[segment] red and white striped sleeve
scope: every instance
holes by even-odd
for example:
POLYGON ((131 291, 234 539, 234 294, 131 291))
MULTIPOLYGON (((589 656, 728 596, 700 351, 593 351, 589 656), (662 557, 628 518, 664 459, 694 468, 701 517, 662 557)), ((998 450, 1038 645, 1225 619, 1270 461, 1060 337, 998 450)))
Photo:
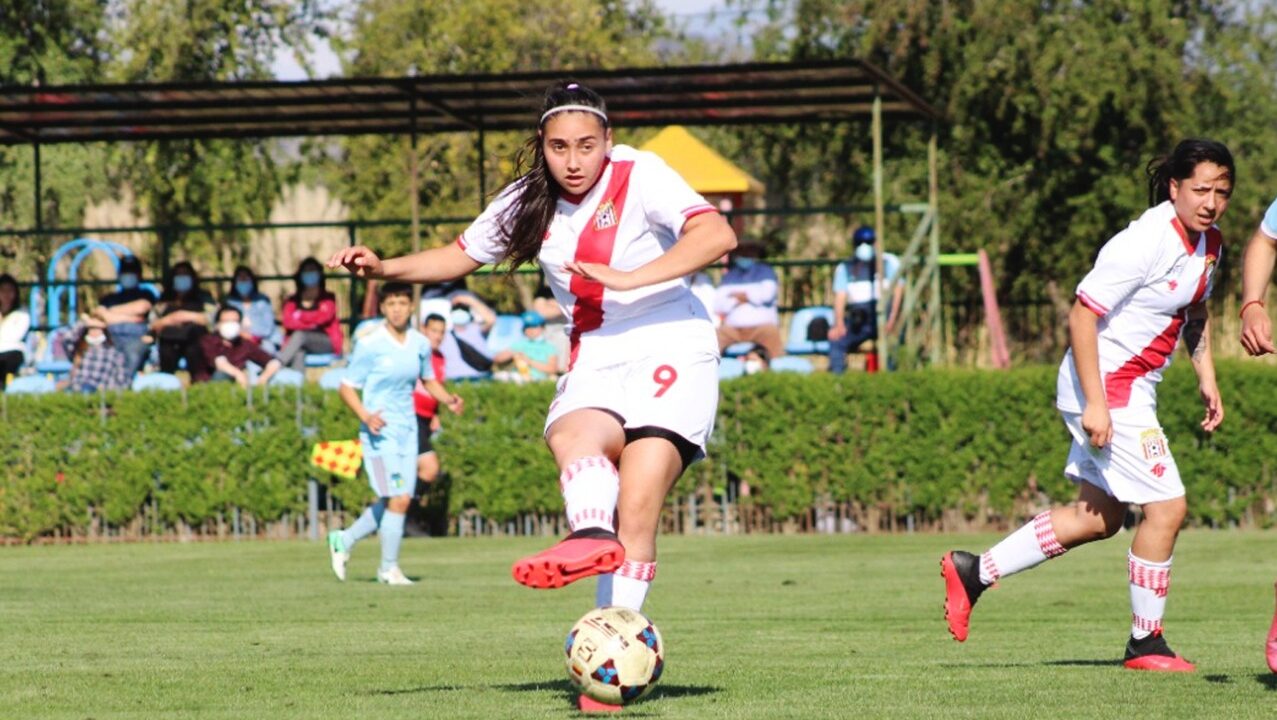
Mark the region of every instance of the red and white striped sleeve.
POLYGON ((668 229, 676 239, 681 233, 684 224, 689 219, 698 215, 717 212, 716 208, 709 203, 660 157, 651 152, 640 152, 635 162, 635 172, 630 184, 629 193, 637 194, 649 223, 668 229))
POLYGON ((1155 261, 1159 246, 1158 240, 1132 228, 1122 232, 1110 239, 1101 250, 1093 268, 1076 287, 1077 300, 1100 317, 1104 317, 1148 281, 1148 275, 1155 261))

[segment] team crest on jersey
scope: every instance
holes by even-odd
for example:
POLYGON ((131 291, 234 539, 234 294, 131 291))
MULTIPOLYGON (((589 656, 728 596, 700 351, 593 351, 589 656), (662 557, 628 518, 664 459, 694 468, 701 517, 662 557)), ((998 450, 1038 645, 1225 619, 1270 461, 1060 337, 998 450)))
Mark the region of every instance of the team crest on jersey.
POLYGON ((1166 456, 1168 452, 1167 442, 1164 434, 1160 428, 1154 428, 1143 431, 1140 436, 1140 444, 1145 459, 1150 461, 1166 456))
POLYGON ((617 225, 617 217, 614 205, 610 199, 601 206, 596 213, 594 221, 594 229, 600 231, 617 225))

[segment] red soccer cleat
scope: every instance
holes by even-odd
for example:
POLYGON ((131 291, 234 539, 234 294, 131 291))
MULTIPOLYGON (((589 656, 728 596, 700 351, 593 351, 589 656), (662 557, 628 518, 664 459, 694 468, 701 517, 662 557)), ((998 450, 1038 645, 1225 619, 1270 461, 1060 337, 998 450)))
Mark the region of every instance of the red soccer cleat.
POLYGON ((511 570, 515 580, 525 586, 537 589, 548 589, 559 588, 585 577, 609 573, 615 570, 625 561, 625 551, 614 532, 598 528, 590 528, 574 532, 552 547, 539 553, 516 561, 511 570))
POLYGON ((963 551, 951 551, 943 556, 941 561, 942 573, 946 588, 945 617, 951 635, 959 642, 964 642, 968 638, 970 614, 974 605, 986 587, 979 579, 979 557, 963 551))
POLYGON ((1127 669, 1161 672, 1193 672, 1197 669, 1194 664, 1188 661, 1170 649, 1163 636, 1161 630, 1157 630, 1141 640, 1131 638, 1128 642, 1125 659, 1123 664, 1127 669))
POLYGON ((1266 657, 1268 666, 1272 672, 1277 673, 1277 613, 1275 613, 1272 624, 1268 633, 1266 644, 1266 657))
POLYGON ((584 713, 590 713, 619 712, 623 709, 621 705, 613 705, 597 701, 583 694, 578 697, 578 709, 584 713))

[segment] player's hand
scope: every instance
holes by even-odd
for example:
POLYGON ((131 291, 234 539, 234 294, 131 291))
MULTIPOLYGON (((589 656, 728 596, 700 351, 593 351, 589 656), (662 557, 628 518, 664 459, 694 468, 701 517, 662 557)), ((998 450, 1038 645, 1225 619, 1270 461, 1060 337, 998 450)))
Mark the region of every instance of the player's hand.
POLYGON ((381 416, 381 411, 377 410, 367 414, 363 420, 364 425, 368 428, 369 432, 375 435, 380 435, 380 430, 385 427, 386 423, 381 416))
POLYGON ((1257 303, 1253 303, 1247 307, 1242 316, 1242 322, 1241 343, 1249 355, 1256 356, 1277 352, 1277 348, 1273 343, 1271 321, 1265 308, 1257 303))
POLYGON ((452 402, 446 404, 446 406, 454 415, 461 415, 464 409, 464 399, 457 395, 452 395, 452 402))
POLYGON ((835 341, 842 339, 846 334, 846 329, 845 324, 836 324, 828 331, 828 340, 835 341))
POLYGON ((1092 446, 1098 448, 1106 447, 1111 442, 1113 431, 1110 413, 1105 403, 1087 405, 1082 415, 1082 422, 1083 430, 1089 435, 1092 446))
POLYGON ((564 268, 574 275, 598 282, 608 289, 619 291, 629 290, 638 287, 631 272, 618 270, 606 264, 600 263, 589 263, 573 261, 569 261, 564 264, 564 268))
POLYGON ((1224 415, 1221 396, 1217 386, 1214 382, 1200 384, 1199 389, 1202 401, 1205 408, 1205 416, 1201 424, 1204 431, 1212 432, 1218 428, 1222 422, 1224 415))
POLYGON ((381 259, 370 249, 361 245, 357 245, 340 250, 332 255, 327 262, 327 267, 332 268, 344 267, 353 274, 362 278, 379 277, 384 269, 381 259))

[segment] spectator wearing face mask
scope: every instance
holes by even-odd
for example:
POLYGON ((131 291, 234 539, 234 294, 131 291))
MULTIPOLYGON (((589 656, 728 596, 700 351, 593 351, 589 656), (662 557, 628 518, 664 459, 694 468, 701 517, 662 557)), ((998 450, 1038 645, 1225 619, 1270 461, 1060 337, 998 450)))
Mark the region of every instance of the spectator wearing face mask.
POLYGON ((238 309, 242 316, 243 329, 268 353, 278 350, 282 335, 278 334, 274 308, 269 298, 259 290, 257 277, 253 269, 241 264, 234 270, 230 291, 225 298, 225 304, 238 309))
POLYGON ((464 381, 490 378, 493 363, 492 354, 487 343, 487 337, 496 321, 495 312, 474 294, 462 293, 452 296, 452 307, 449 318, 452 327, 445 336, 440 348, 446 362, 446 379, 464 381))
POLYGON ((57 384, 57 389, 75 392, 94 392, 101 390, 121 389, 129 386, 132 373, 126 368, 126 356, 114 346, 107 332, 105 321, 87 314, 66 336, 68 340, 66 350, 72 364, 67 378, 57 384))
POLYGON ((720 351, 735 343, 746 342, 762 344, 774 358, 784 353, 784 345, 780 331, 777 305, 778 281, 774 269, 760 260, 763 248, 756 239, 744 238, 731 255, 729 266, 715 293, 713 313, 723 317, 717 333, 720 351))
POLYGON ((524 338, 515 342, 507 349, 494 355, 494 363, 498 365, 512 364, 512 369, 502 371, 496 375, 497 379, 517 383, 554 379, 560 370, 556 349, 545 335, 545 319, 536 311, 526 311, 521 316, 524 338))
MULTIPOLYGON (((851 258, 839 264, 835 269, 833 285, 834 295, 834 321, 830 330, 829 371, 836 373, 845 372, 847 363, 846 356, 863 344, 877 339, 877 303, 884 289, 894 284, 892 304, 885 329, 888 334, 893 332, 903 292, 903 284, 892 282, 900 260, 893 255, 883 254, 884 279, 877 280, 874 245, 875 234, 872 228, 862 226, 855 231, 852 238, 853 250, 851 258)), ((877 358, 871 349, 866 358, 866 372, 877 371, 877 358)))
POLYGON ((752 375, 762 373, 768 371, 770 367, 770 355, 766 348, 759 344, 755 343, 745 355, 741 357, 745 375, 752 375))
POLYGON ((172 374, 179 369, 179 359, 185 359, 186 368, 193 382, 207 381, 209 374, 201 347, 201 340, 207 334, 209 320, 216 308, 213 298, 201 288, 200 277, 190 262, 184 261, 175 264, 170 271, 168 281, 155 308, 156 319, 151 323, 151 330, 158 343, 160 371, 172 374))
POLYGON ((282 323, 288 334, 278 356, 283 365, 302 372, 305 368, 305 353, 326 353, 341 354, 343 345, 342 331, 337 317, 336 296, 325 288, 322 264, 313 258, 309 257, 301 261, 295 276, 297 291, 285 301, 282 316, 282 323))
POLYGON ((148 289, 141 287, 142 267, 140 260, 136 256, 128 255, 120 259, 117 274, 118 290, 100 298, 99 305, 93 312, 93 316, 105 324, 113 345, 125 355, 127 368, 130 374, 139 371, 150 349, 143 338, 149 333, 148 317, 157 300, 156 296, 148 289))
POLYGON ((216 321, 216 332, 205 336, 202 341, 202 348, 207 365, 213 369, 212 380, 233 380, 246 389, 249 385, 247 366, 250 361, 263 368, 256 381, 257 386, 265 385, 282 366, 280 361, 264 350, 244 328, 242 322, 243 316, 239 308, 226 304, 218 310, 216 321))

